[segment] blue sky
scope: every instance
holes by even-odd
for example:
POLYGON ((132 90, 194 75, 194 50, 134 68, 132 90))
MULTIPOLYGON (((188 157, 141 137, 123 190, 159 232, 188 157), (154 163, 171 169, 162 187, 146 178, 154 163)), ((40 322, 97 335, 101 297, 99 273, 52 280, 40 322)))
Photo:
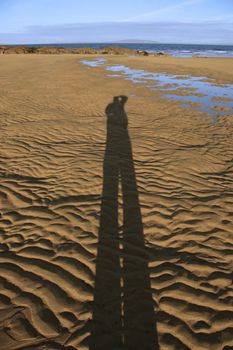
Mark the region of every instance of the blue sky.
POLYGON ((53 43, 76 42, 102 42, 132 39, 145 40, 151 40, 159 42, 188 43, 233 44, 233 0, 119 0, 115 1, 107 0, 0 0, 0 44, 29 43, 53 43))

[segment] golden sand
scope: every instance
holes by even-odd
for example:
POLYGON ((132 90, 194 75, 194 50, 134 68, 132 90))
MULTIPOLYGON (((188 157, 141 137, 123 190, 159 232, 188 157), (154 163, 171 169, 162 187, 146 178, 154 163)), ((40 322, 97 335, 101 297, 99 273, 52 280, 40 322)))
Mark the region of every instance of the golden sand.
MULTIPOLYGON (((100 68, 93 69, 82 65, 76 55, 1 55, 0 60, 0 136, 0 206, 1 210, 0 281, 0 350, 28 349, 159 350, 220 350, 233 348, 233 290, 232 281, 233 257, 233 116, 221 117, 215 123, 209 115, 191 108, 184 108, 177 102, 164 99, 159 90, 152 91, 120 78, 112 79, 100 68)), ((233 83, 233 59, 190 59, 143 57, 122 57, 108 57, 109 62, 129 65, 134 68, 177 74, 194 74, 216 79, 218 83, 233 83)))

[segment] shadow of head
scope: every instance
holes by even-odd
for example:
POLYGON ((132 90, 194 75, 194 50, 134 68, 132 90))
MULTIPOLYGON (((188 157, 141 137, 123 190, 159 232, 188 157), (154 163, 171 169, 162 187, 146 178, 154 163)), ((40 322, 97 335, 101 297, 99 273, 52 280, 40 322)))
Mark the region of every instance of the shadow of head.
POLYGON ((127 102, 128 98, 127 96, 123 95, 118 95, 120 96, 115 96, 113 99, 113 103, 119 106, 125 107, 124 106, 124 104, 127 102))
POLYGON ((124 95, 120 95, 114 97, 112 102, 107 106, 105 111, 107 116, 107 119, 108 123, 114 124, 126 128, 128 124, 128 119, 127 115, 125 111, 125 105, 128 99, 128 97, 124 95))

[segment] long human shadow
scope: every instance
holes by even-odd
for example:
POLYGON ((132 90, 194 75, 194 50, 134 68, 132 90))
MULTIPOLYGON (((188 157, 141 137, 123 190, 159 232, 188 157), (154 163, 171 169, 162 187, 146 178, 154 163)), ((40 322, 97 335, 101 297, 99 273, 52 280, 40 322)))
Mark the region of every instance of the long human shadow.
POLYGON ((90 350, 118 350, 122 349, 133 350, 159 350, 154 308, 148 268, 148 257, 145 246, 143 232, 143 227, 130 138, 127 130, 128 120, 124 107, 127 100, 127 96, 116 96, 106 109, 107 123, 107 137, 103 168, 103 186, 98 247, 96 263, 96 275, 93 308, 92 331, 91 337, 90 350), (122 191, 123 227, 118 226, 118 199, 120 186, 122 191))

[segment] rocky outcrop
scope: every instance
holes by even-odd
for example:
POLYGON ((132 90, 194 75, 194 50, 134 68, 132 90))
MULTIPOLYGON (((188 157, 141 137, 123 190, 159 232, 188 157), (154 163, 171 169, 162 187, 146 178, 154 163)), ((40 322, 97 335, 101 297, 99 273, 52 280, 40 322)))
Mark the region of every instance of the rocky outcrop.
POLYGON ((116 47, 106 47, 102 49, 96 49, 87 47, 79 48, 74 48, 54 47, 50 47, 46 46, 42 47, 22 46, 0 46, 0 54, 97 54, 124 55, 135 54, 138 52, 137 51, 126 48, 116 47))

